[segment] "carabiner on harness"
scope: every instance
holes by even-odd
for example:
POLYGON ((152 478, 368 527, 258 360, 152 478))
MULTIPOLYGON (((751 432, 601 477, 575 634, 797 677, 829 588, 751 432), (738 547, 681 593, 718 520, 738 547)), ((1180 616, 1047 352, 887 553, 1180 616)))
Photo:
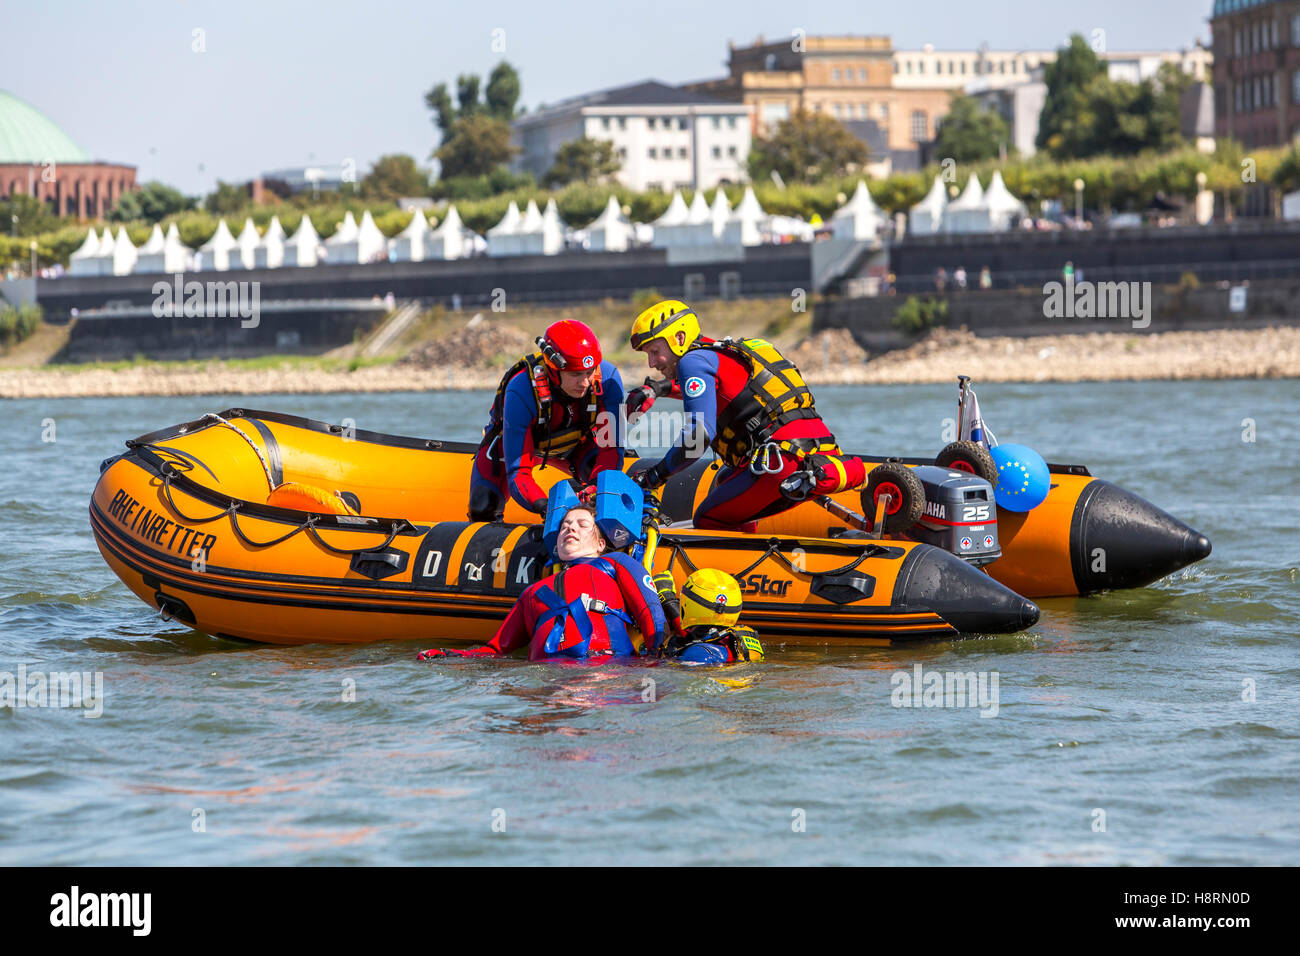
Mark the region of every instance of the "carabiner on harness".
POLYGON ((748 469, 755 475, 776 474, 782 471, 784 467, 780 444, 770 441, 756 448, 748 469))

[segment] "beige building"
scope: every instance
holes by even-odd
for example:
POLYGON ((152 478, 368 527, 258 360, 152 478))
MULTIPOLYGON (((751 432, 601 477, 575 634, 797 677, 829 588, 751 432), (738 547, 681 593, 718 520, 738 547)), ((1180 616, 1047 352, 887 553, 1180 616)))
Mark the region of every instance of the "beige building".
MULTIPOLYGON (((1014 87, 1029 82, 1034 71, 1055 59, 1055 51, 936 50, 929 44, 919 50, 895 50, 889 36, 796 36, 770 44, 761 37, 751 46, 729 45, 728 77, 684 85, 689 89, 750 106, 755 135, 799 109, 825 112, 843 121, 873 120, 885 133, 890 150, 909 150, 936 137, 936 122, 947 113, 951 95, 971 87, 984 90, 1014 87)), ((1182 51, 1106 52, 1098 55, 1107 62, 1111 77, 1135 82, 1153 75, 1161 63, 1173 62, 1189 73, 1203 78, 1212 64, 1212 52, 1200 47, 1182 51)))

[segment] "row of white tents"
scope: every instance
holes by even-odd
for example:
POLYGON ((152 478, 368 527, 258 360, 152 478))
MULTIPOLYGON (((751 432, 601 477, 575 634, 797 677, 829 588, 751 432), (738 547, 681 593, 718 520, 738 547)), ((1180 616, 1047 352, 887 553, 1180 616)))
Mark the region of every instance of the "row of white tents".
MULTIPOLYGON (((100 236, 92 228, 81 246, 71 255, 69 275, 115 275, 210 270, 221 271, 396 261, 451 260, 484 253, 490 256, 554 255, 569 247, 612 252, 648 245, 654 248, 747 247, 771 242, 812 241, 816 226, 799 218, 767 214, 749 187, 733 209, 720 188, 710 204, 698 190, 688 207, 679 191, 674 192, 665 213, 651 223, 632 223, 612 195, 600 216, 583 230, 573 230, 561 218, 553 198, 541 209, 531 199, 522 213, 512 201, 501 220, 481 237, 465 226, 453 204, 435 229, 418 209, 406 228, 389 240, 365 210, 359 223, 350 211, 332 236, 322 241, 308 214, 290 236, 275 216, 262 234, 249 218, 236 236, 223 218, 211 238, 195 251, 182 243, 175 223, 164 232, 157 224, 143 246, 135 247, 121 226, 115 236, 107 227, 100 236)), ((888 218, 872 200, 863 181, 853 195, 831 220, 834 237, 866 241, 875 238, 888 218)))
POLYGON ((1008 190, 999 171, 994 171, 988 190, 983 190, 978 178, 973 173, 961 194, 950 201, 941 178, 936 177, 931 189, 924 199, 910 210, 908 228, 912 234, 925 235, 940 233, 983 233, 1007 231, 1028 214, 1027 207, 1008 190))

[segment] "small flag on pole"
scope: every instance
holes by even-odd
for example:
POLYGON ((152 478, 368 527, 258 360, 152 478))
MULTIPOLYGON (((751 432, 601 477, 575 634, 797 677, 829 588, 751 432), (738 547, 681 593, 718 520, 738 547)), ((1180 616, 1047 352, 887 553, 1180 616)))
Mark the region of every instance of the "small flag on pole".
POLYGON ((983 421, 976 395, 973 388, 967 385, 965 391, 965 399, 962 405, 962 419, 959 437, 975 442, 989 449, 997 445, 997 441, 991 430, 987 428, 983 421))

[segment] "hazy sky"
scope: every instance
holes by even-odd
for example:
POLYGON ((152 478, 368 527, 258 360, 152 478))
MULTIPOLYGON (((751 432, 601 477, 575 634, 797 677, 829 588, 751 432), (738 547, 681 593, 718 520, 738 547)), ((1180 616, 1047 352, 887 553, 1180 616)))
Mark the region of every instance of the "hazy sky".
POLYGON ((187 0, 41 0, 6 4, 0 20, 0 87, 34 105, 96 157, 138 166, 141 181, 159 178, 195 195, 212 190, 216 178, 239 182, 276 167, 353 160, 361 174, 383 153, 408 152, 424 165, 438 138, 422 96, 431 86, 470 71, 485 76, 503 55, 493 52, 494 30, 522 79, 521 103, 527 106, 649 78, 675 83, 724 75, 728 39, 747 44, 761 34, 772 40, 800 27, 810 34, 888 34, 898 48, 974 49, 983 42, 1002 50, 1055 48, 1071 33, 1104 29, 1109 50, 1178 48, 1209 39, 1210 0, 1095 0, 1085 3, 1044 0, 877 2, 873 0, 758 0, 713 4, 691 0, 656 0, 652 3, 494 0, 483 2, 222 0, 213 3, 187 0), (195 52, 195 30, 202 30, 203 52, 195 52))

